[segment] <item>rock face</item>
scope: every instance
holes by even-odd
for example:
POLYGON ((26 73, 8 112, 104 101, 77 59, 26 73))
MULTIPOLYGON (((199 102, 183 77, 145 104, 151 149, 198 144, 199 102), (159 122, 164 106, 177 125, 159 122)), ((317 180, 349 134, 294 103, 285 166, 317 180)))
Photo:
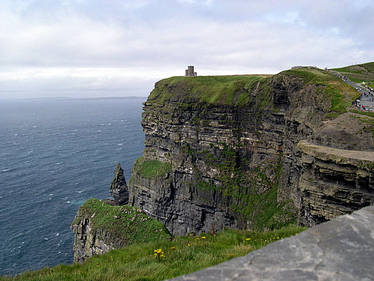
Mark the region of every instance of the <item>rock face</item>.
POLYGON ((299 183, 299 188, 301 192, 303 202, 301 212, 301 218, 306 225, 311 225, 322 222, 343 214, 349 213, 363 206, 373 204, 374 200, 374 173, 373 169, 374 151, 366 151, 344 150, 323 146, 319 146, 300 141, 298 147, 302 152, 301 162, 302 168, 299 183))
POLYGON ((354 98, 355 90, 345 87, 340 80, 328 73, 317 69, 285 71, 272 77, 244 76, 234 77, 195 77, 191 79, 180 77, 166 79, 157 83, 144 106, 142 124, 145 135, 145 148, 143 157, 135 163, 129 185, 130 196, 129 203, 140 208, 149 215, 164 223, 172 234, 183 235, 189 232, 207 232, 228 227, 273 228, 297 219, 300 224, 309 225, 328 220, 337 215, 351 212, 373 202, 372 176, 373 172, 373 123, 364 122, 353 113, 338 112, 339 108, 332 96, 339 90, 343 100, 354 98), (342 151, 352 149, 369 151, 365 168, 361 166, 360 157, 348 156, 352 161, 328 159, 311 152, 302 141, 314 145, 313 151, 318 151, 318 147, 328 146, 342 151))
POLYGON ((117 245, 114 243, 108 243, 108 244, 103 241, 104 232, 93 231, 92 226, 92 221, 90 217, 82 217, 78 222, 72 225, 72 230, 74 233, 74 242, 73 246, 74 258, 74 262, 82 262, 88 258, 96 255, 100 255, 109 251, 116 248, 120 248, 121 245, 117 245))
POLYGON ((114 198, 114 202, 116 205, 120 205, 127 204, 129 199, 129 193, 124 174, 123 170, 120 164, 118 163, 115 169, 114 173, 114 177, 110 187, 110 193, 113 198, 114 198))
POLYGON ((249 281, 268 281, 272 280, 283 281, 295 281, 306 280, 310 281, 335 280, 349 281, 364 280, 373 280, 374 272, 373 262, 374 258, 374 207, 370 206, 355 212, 351 215, 341 216, 331 221, 318 225, 295 236, 278 241, 251 253, 246 256, 234 259, 216 266, 194 273, 174 279, 176 281, 181 280, 195 281, 202 280, 229 281, 234 280, 249 281))

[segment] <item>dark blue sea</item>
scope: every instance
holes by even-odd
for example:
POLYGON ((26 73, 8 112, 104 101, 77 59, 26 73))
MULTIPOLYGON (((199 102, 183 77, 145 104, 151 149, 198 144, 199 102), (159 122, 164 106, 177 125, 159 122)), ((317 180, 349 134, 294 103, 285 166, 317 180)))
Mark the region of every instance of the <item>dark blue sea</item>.
POLYGON ((69 227, 80 205, 90 198, 109 198, 109 188, 116 163, 121 162, 128 182, 134 161, 143 153, 144 137, 140 124, 143 98, 124 99, 37 99, 0 101, 0 275, 12 275, 28 270, 33 270, 62 263, 71 264, 73 259, 72 245, 73 235, 69 227))

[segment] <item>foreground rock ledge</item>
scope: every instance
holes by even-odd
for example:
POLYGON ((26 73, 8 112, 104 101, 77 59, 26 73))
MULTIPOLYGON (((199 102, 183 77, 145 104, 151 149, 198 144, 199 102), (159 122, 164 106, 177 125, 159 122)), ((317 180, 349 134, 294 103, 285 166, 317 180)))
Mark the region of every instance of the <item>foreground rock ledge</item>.
POLYGON ((213 280, 217 281, 230 280, 249 280, 253 281, 260 280, 288 281, 315 280, 359 280, 366 281, 373 280, 374 272, 374 205, 355 212, 350 215, 345 215, 328 222, 318 225, 292 237, 278 241, 250 254, 192 274, 180 277, 172 280, 202 280, 206 281, 213 280))

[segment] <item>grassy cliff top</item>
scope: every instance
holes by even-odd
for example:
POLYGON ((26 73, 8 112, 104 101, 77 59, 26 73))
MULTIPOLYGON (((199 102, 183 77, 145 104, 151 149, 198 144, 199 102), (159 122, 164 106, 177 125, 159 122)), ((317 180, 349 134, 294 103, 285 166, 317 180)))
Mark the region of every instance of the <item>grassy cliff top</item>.
POLYGON ((320 94, 331 101, 331 112, 343 113, 360 94, 352 87, 348 85, 328 71, 312 67, 301 67, 284 71, 276 75, 248 75, 214 76, 182 77, 171 77, 157 82, 155 87, 149 96, 147 102, 151 104, 164 104, 170 102, 190 103, 197 102, 210 104, 231 105, 246 105, 253 101, 254 97, 257 99, 262 97, 268 104, 271 100, 271 94, 274 80, 286 76, 290 79, 297 78, 304 83, 305 86, 313 84, 320 94))
POLYGON ((187 100, 212 104, 221 104, 226 105, 241 104, 245 103, 246 96, 250 90, 259 87, 265 87, 271 79, 271 75, 233 75, 229 76, 211 76, 183 77, 181 76, 164 79, 156 83, 155 89, 151 93, 148 99, 148 102, 157 103, 163 103, 167 101, 185 101, 187 100))
POLYGON ((370 63, 361 64, 348 66, 346 67, 332 69, 346 76, 351 80, 355 82, 369 82, 373 87, 374 85, 374 62, 370 62, 370 63))
POLYGON ((97 199, 89 199, 82 205, 78 211, 78 214, 72 224, 77 224, 81 219, 89 218, 92 223, 92 229, 109 235, 104 235, 103 239, 120 239, 123 245, 129 245, 134 243, 143 242, 167 238, 171 237, 164 225, 156 220, 149 217, 140 210, 136 208, 127 205, 121 206, 112 206, 97 199))
POLYGON ((323 95, 327 99, 331 101, 330 111, 337 113, 343 113, 347 111, 347 108, 351 106, 352 102, 360 96, 359 92, 336 76, 327 71, 320 69, 312 67, 301 67, 281 72, 280 74, 284 74, 290 76, 297 77, 303 80, 306 85, 311 85, 312 84, 319 88, 319 94, 323 95))

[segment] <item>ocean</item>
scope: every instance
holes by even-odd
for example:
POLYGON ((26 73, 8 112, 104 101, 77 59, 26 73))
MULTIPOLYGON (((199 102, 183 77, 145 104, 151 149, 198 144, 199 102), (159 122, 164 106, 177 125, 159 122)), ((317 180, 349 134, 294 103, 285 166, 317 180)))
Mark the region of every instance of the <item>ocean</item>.
POLYGON ((141 155, 144 148, 144 136, 141 126, 142 103, 146 98, 80 99, 58 99, 0 100, 0 275, 13 275, 25 271, 39 269, 46 266, 52 266, 62 263, 71 264, 73 260, 73 234, 69 228, 80 205, 90 198, 109 199, 109 188, 116 163, 121 163, 128 182, 134 161, 141 155))

